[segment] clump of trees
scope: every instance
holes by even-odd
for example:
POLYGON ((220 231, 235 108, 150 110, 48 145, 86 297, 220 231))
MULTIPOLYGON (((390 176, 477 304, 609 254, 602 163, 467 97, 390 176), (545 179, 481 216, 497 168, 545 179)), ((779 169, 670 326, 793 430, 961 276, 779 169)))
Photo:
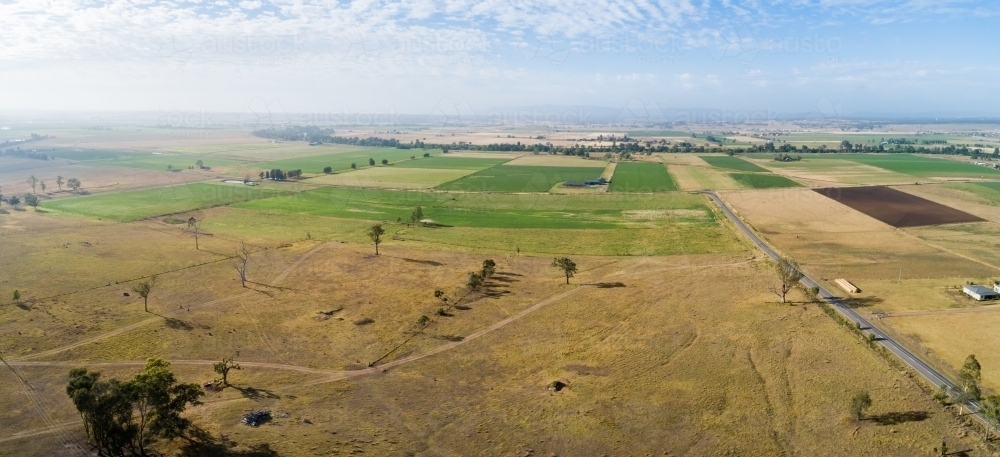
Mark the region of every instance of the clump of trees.
POLYGON ((264 179, 282 181, 289 179, 296 179, 301 177, 302 173, 301 169, 283 171, 280 169, 273 169, 271 170, 263 171, 259 173, 260 178, 264 179))
POLYGON ((147 446, 158 438, 170 439, 181 436, 191 425, 190 420, 180 416, 188 406, 201 404, 199 398, 205 394, 197 384, 178 383, 167 362, 158 358, 150 358, 142 371, 126 382, 116 379, 101 379, 101 374, 82 368, 70 370, 66 392, 81 416, 89 440, 98 450, 99 455, 117 456, 134 455, 147 455, 147 446))
POLYGON ((329 174, 332 173, 333 170, 331 166, 328 166, 324 167, 323 171, 325 174, 329 174))
POLYGON ((71 188, 74 192, 78 192, 79 191, 81 187, 81 183, 79 179, 75 178, 69 178, 66 182, 67 186, 71 188))
POLYGON ((24 203, 31 206, 37 210, 38 205, 40 204, 40 200, 36 194, 26 193, 24 197, 24 203))

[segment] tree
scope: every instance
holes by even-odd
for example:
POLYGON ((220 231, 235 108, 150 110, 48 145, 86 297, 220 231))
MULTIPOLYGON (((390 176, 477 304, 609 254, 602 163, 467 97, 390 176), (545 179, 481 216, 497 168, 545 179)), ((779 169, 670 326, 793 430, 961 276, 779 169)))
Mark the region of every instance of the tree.
POLYGON ((43 193, 45 193, 46 189, 46 184, 44 180, 43 180, 39 183, 43 193))
POLYGON ((1000 396, 996 395, 993 395, 986 397, 980 405, 982 413, 987 422, 985 438, 988 442, 990 430, 995 427, 1000 427, 1000 396))
POLYGON ((864 411, 870 407, 872 403, 870 396, 867 391, 860 391, 851 399, 850 414, 858 420, 862 420, 863 418, 864 411))
POLYGON ((468 274, 467 287, 471 290, 477 290, 483 283, 484 279, 481 273, 477 272, 471 272, 468 274))
POLYGON ((199 239, 201 235, 200 227, 200 223, 195 223, 193 224, 192 225, 192 232, 196 245, 196 250, 200 250, 199 241, 199 239))
POLYGON ((369 165, 371 166, 375 166, 376 161, 372 158, 370 158, 369 161, 369 165))
POLYGON ((16 303, 20 301, 21 297, 19 290, 15 290, 13 293, 13 301, 16 303))
POLYGON ((17 209, 17 205, 20 204, 20 199, 15 195, 16 196, 12 196, 8 199, 8 203, 16 209, 17 209))
POLYGON ((417 206, 413 211, 411 214, 411 222, 415 224, 419 222, 424 219, 424 215, 421 206, 417 206))
POLYGON ((81 186, 81 182, 76 178, 69 178, 66 183, 75 192, 79 191, 79 190, 81 186))
POLYGON ((66 392, 81 415, 88 438, 99 449, 99 455, 123 456, 128 454, 146 455, 146 446, 157 438, 174 438, 182 435, 190 426, 190 421, 180 416, 188 406, 201 404, 199 397, 205 394, 197 384, 178 384, 166 361, 156 358, 150 358, 142 371, 128 381, 123 382, 117 379, 101 380, 100 373, 77 368, 70 371, 66 392))
POLYGON ((330 166, 325 166, 327 167, 324 167, 323 171, 325 174, 329 174, 332 173, 332 167, 330 166))
POLYGON ((37 207, 40 203, 39 198, 34 194, 30 194, 26 193, 24 197, 24 201, 27 205, 31 206, 37 210, 37 207))
POLYGON ((381 162, 382 165, 386 165, 388 164, 388 160, 386 159, 382 159, 381 162))
POLYGON ((62 176, 57 176, 56 182, 59 189, 61 191, 64 181, 62 176))
POLYGON ((489 279, 496 271, 496 263, 492 259, 488 259, 483 262, 481 274, 485 280, 489 279))
POLYGON ((204 164, 202 160, 197 160, 196 163, 196 165, 198 169, 202 169, 204 168, 204 164))
POLYGON ((773 287, 772 291, 781 298, 781 303, 786 303, 786 294, 802 279, 803 275, 799 269, 798 265, 793 261, 781 257, 775 264, 775 269, 778 275, 780 283, 777 287, 773 287))
POLYGON ((351 165, 351 169, 356 169, 357 167, 356 163, 354 162, 352 162, 351 165))
POLYGON ((958 380, 958 391, 956 397, 956 403, 959 407, 961 414, 965 405, 970 402, 980 400, 981 396, 981 391, 979 385, 981 378, 981 367, 978 361, 974 355, 969 355, 966 359, 959 373, 958 380))
POLYGON ((32 193, 35 193, 38 180, 34 175, 31 175, 27 180, 26 182, 30 185, 32 189, 32 193))
POLYGON ((153 275, 145 281, 136 284, 132 287, 132 291, 142 297, 144 301, 144 310, 148 313, 148 298, 155 284, 157 276, 153 275))
POLYGON ((575 263, 567 257, 562 257, 560 258, 555 258, 552 263, 552 266, 560 269, 564 273, 566 280, 566 284, 569 284, 569 279, 574 276, 577 271, 577 267, 575 263))
POLYGON ((248 266, 250 258, 250 250, 246 247, 244 242, 241 240, 241 247, 237 250, 235 264, 236 269, 240 278, 242 287, 246 287, 248 266))
POLYGON ((222 383, 225 387, 229 385, 228 380, 228 375, 231 370, 241 370, 240 364, 234 363, 233 357, 223 358, 222 361, 214 364, 213 367, 214 372, 222 376, 222 383))
POLYGON ((371 226, 367 233, 369 237, 375 245, 376 255, 379 255, 379 251, 378 247, 381 242, 381 239, 385 232, 385 231, 381 224, 376 224, 371 226))

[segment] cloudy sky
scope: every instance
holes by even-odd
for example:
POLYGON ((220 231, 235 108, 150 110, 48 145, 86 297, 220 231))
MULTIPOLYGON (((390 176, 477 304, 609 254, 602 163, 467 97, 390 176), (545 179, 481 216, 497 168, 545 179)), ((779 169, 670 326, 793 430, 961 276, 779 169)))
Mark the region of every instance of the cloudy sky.
POLYGON ((1000 116, 1000 27, 996 26, 1000 8, 997 3, 954 0, 461 0, 348 1, 326 0, 0 0, 0 110, 132 110, 170 112, 239 112, 255 106, 334 117, 412 114, 484 113, 503 107, 562 105, 600 106, 644 113, 709 110, 720 118, 801 113, 824 115, 1000 116))

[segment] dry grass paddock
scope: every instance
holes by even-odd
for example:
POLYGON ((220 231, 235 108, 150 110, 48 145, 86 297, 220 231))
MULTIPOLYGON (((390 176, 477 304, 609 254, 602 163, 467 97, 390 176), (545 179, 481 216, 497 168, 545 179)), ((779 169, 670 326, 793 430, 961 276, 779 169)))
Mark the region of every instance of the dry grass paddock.
MULTIPOLYGON (((967 283, 990 284, 1000 273, 1000 250, 995 241, 1000 234, 1000 225, 993 221, 895 229, 809 190, 784 190, 761 192, 727 192, 722 195, 770 244, 799 262, 805 270, 825 284, 828 290, 845 295, 863 313, 874 315, 888 314, 888 318, 876 321, 882 327, 899 335, 902 341, 948 370, 954 370, 970 352, 994 362, 983 362, 985 381, 993 388, 1000 386, 1000 364, 982 344, 984 335, 995 333, 997 308, 994 304, 973 301, 960 294, 960 287, 967 283), (834 278, 846 278, 861 288, 861 293, 848 296, 831 283, 834 278)), ((903 186, 907 191, 988 219, 997 210, 980 198, 963 191, 937 185, 903 186)))
MULTIPOLYGON (((359 369, 412 329, 413 316, 439 307, 429 293, 438 281, 450 296, 461 290, 461 273, 482 256, 393 248, 380 257, 366 256, 362 246, 304 243, 285 249, 312 253, 280 282, 286 290, 196 309, 182 318, 191 328, 159 324, 39 359, 14 364, 19 374, 32 384, 36 407, 7 370, 0 409, 14 431, 4 446, 20 455, 44 455, 81 435, 63 390, 67 368, 88 359, 108 375, 126 376, 139 368, 123 362, 154 354, 176 359, 174 368, 182 380, 200 382, 213 378, 208 362, 237 348, 247 368, 230 376, 234 387, 206 395, 205 405, 189 409, 195 424, 231 453, 268 449, 279 455, 321 455, 360 452, 388 455, 554 453, 558 455, 681 453, 872 455, 925 455, 945 437, 952 449, 983 449, 907 375, 899 372, 814 306, 801 304, 781 305, 765 289, 773 277, 768 268, 740 254, 627 259, 579 258, 581 272, 568 287, 543 258, 498 259, 507 295, 470 301, 467 307, 434 317, 428 327, 386 360, 387 371, 359 369), (847 416, 849 397, 865 388, 875 400, 867 421, 856 422, 847 416), (270 409, 275 420, 257 429, 237 424, 243 411, 258 408, 270 409), (472 339, 476 332, 511 316, 509 323, 472 339), (318 320, 316 311, 341 308, 329 318, 318 320), (559 392, 546 388, 556 379, 566 385, 559 392), (359 315, 373 319, 370 325, 353 325, 359 315)), ((211 455, 211 449, 176 440, 157 447, 169 455, 211 455)))

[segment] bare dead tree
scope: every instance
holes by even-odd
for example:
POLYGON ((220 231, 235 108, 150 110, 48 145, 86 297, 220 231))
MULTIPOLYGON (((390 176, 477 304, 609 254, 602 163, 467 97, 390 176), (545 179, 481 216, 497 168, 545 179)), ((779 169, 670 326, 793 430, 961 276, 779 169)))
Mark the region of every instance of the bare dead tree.
POLYGON ((237 251, 235 263, 235 267, 238 272, 241 282, 242 287, 246 287, 245 284, 247 280, 247 270, 250 258, 250 250, 246 247, 244 242, 241 240, 241 246, 237 251))
POLYGON ((196 250, 200 250, 199 243, 199 239, 201 235, 200 226, 200 222, 192 225, 192 231, 196 246, 196 250))

